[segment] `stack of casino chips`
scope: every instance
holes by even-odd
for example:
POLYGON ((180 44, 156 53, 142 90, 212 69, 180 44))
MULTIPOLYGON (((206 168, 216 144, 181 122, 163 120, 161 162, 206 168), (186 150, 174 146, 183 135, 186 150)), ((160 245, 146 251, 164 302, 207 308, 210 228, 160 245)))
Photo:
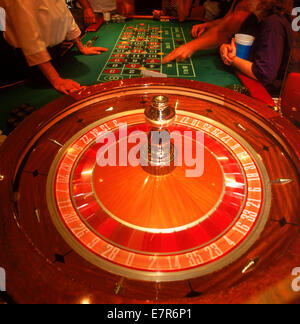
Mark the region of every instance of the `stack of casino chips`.
POLYGON ((115 14, 111 16, 111 22, 116 23, 125 22, 127 18, 125 16, 117 15, 119 14, 115 14))
POLYGON ((249 89, 244 86, 237 84, 232 84, 228 86, 227 87, 227 88, 239 93, 243 94, 247 96, 251 96, 249 89))
POLYGON ((9 118, 7 122, 7 126, 8 132, 10 132, 14 130, 22 121, 34 111, 35 111, 35 108, 28 104, 23 104, 11 110, 9 118))

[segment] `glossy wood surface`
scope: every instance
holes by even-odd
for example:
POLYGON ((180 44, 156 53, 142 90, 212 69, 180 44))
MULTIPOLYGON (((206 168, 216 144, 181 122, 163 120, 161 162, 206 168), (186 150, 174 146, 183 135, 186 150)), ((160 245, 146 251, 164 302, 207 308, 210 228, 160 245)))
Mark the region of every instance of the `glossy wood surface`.
POLYGON ((73 96, 61 99, 36 112, 18 128, 14 132, 0 149, 0 175, 4 176, 0 182, 1 199, 0 244, 5 248, 0 251, 0 265, 7 270, 7 290, 12 299, 20 303, 78 303, 88 300, 92 303, 278 303, 293 303, 299 301, 299 294, 291 290, 291 270, 300 264, 299 160, 300 156, 299 131, 286 120, 266 106, 254 100, 222 88, 205 84, 180 80, 160 80, 146 79, 116 82, 95 86, 73 96), (222 270, 205 277, 178 282, 154 283, 131 280, 110 274, 89 263, 72 251, 59 234, 51 221, 48 210, 45 190, 48 173, 53 160, 63 145, 76 133, 93 122, 111 114, 107 109, 114 106, 114 113, 143 107, 149 103, 154 93, 159 94, 169 88, 173 90, 168 94, 172 105, 179 99, 179 109, 197 113, 210 118, 232 129, 246 140, 260 156, 266 168, 272 184, 271 212, 266 227, 254 246, 238 260, 222 270), (200 100, 190 97, 176 95, 176 87, 207 95, 207 99, 200 100), (113 93, 113 97, 98 104, 96 98, 113 93), (80 109, 81 102, 95 98, 94 103, 80 109), (254 264, 247 269, 250 261, 254 264), (291 180, 283 182, 279 179, 291 180))

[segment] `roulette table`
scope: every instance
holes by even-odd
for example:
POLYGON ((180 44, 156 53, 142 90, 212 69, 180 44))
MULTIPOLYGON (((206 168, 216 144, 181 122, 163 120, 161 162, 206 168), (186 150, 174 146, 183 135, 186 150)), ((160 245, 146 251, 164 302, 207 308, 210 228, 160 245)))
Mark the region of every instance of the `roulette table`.
MULTIPOLYGON (((72 79, 84 86, 111 81, 140 77, 143 69, 162 73, 171 78, 181 78, 205 82, 225 87, 242 84, 230 68, 224 66, 218 54, 215 50, 204 51, 195 55, 189 60, 184 63, 171 63, 167 65, 161 65, 161 59, 176 47, 193 39, 190 32, 193 25, 199 22, 191 22, 179 23, 175 21, 162 22, 149 19, 140 19, 134 18, 122 23, 105 23, 95 32, 88 32, 82 39, 83 44, 88 46, 92 45, 107 48, 109 51, 97 56, 83 56, 75 49, 68 51, 63 57, 59 54, 55 62, 55 67, 63 78, 72 79)), ((38 109, 61 96, 46 83, 39 79, 32 79, 23 85, 0 91, 1 108, 0 113, 0 129, 8 133, 7 121, 10 117, 10 112, 21 105, 26 104, 38 109)))
POLYGON ((215 51, 206 51, 189 59, 184 62, 173 62, 163 65, 161 63, 163 58, 178 47, 192 40, 191 31, 192 27, 196 22, 188 22, 180 23, 174 20, 164 21, 158 21, 141 16, 143 19, 135 17, 121 23, 104 23, 97 32, 88 33, 84 38, 84 42, 95 44, 93 45, 102 44, 101 46, 109 49, 109 53, 104 53, 102 60, 94 67, 93 76, 96 82, 114 81, 124 79, 142 77, 142 69, 158 72, 166 75, 171 78, 182 78, 207 82, 227 86, 235 83, 239 84, 238 78, 233 73, 225 73, 231 70, 222 67, 222 64, 215 65, 216 61, 210 55, 215 51), (214 66, 211 76, 206 72, 214 66))
POLYGON ((127 78, 138 77, 142 75, 142 69, 146 69, 165 74, 170 77, 179 77, 196 78, 196 73, 192 59, 182 63, 172 62, 163 66, 161 63, 163 57, 171 52, 180 44, 186 44, 186 38, 183 27, 176 25, 166 26, 159 24, 139 23, 141 24, 126 23, 123 28, 113 50, 111 55, 99 75, 98 81, 109 81, 127 78))
POLYGON ((129 78, 91 86, 50 103, 27 118, 9 137, 1 147, 0 176, 1 205, 0 240, 1 244, 0 265, 5 269, 7 278, 7 297, 18 303, 277 303, 299 303, 299 293, 293 289, 293 269, 300 265, 299 206, 299 163, 300 157, 299 130, 287 120, 259 101, 222 87, 192 80, 167 78, 129 78), (163 131, 171 136, 172 142, 167 151, 164 139, 154 142, 153 135, 156 130, 161 135, 163 131), (149 151, 149 143, 156 145, 157 150, 149 151), (197 157, 201 157, 200 164, 196 164, 197 157), (192 152, 189 160, 184 155, 192 152))

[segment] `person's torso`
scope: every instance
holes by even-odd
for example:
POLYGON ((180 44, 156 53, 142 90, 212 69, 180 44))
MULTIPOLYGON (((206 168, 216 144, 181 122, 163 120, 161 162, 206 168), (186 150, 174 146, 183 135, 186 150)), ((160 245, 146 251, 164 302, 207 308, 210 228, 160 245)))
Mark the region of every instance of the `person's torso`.
MULTIPOLYGON (((73 23, 73 19, 66 4, 65 0, 30 0, 28 5, 24 6, 24 18, 20 15, 19 15, 21 22, 18 21, 20 28, 28 29, 28 24, 26 24, 26 19, 35 20, 37 24, 35 26, 37 30, 33 32, 39 33, 46 46, 54 46, 62 42, 65 38, 73 23)), ((6 40, 14 47, 18 47, 19 43, 18 38, 22 34, 22 30, 18 32, 19 36, 17 36, 13 28, 10 28, 10 20, 14 18, 14 10, 19 9, 14 2, 17 0, 2 0, 8 11, 11 10, 11 16, 7 17, 7 29, 5 35, 6 40)))
POLYGON ((98 13, 108 11, 112 11, 116 10, 117 7, 116 0, 89 0, 89 2, 91 6, 94 11, 94 12, 98 13))
POLYGON ((276 78, 273 80, 272 84, 265 85, 270 92, 276 93, 281 85, 289 60, 292 43, 292 34, 290 25, 289 21, 285 18, 277 15, 273 15, 266 18, 259 22, 256 16, 254 14, 250 15, 241 28, 240 33, 251 35, 255 37, 255 40, 251 49, 249 57, 250 62, 256 60, 256 54, 261 46, 266 43, 265 37, 266 38, 264 26, 267 20, 270 21, 271 19, 273 23, 281 26, 281 29, 284 41, 284 49, 282 59, 278 71, 276 78))

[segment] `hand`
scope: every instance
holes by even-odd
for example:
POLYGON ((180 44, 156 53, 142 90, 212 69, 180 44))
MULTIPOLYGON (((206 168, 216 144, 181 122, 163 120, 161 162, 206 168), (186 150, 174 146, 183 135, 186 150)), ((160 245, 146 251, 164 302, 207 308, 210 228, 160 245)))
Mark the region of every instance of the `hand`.
POLYGON ((194 38, 198 38, 211 27, 211 23, 203 23, 205 24, 201 24, 193 26, 193 28, 191 32, 191 33, 194 38))
POLYGON ((94 11, 90 8, 86 8, 88 9, 84 9, 84 20, 86 25, 88 25, 88 26, 96 23, 96 17, 94 11))
POLYGON ((236 56, 236 48, 235 39, 233 38, 231 42, 231 44, 223 44, 220 49, 220 51, 221 57, 224 63, 224 64, 229 66, 232 65, 234 60, 236 56))
POLYGON ((182 62, 189 58, 194 54, 195 50, 191 43, 187 43, 187 44, 181 46, 176 49, 171 53, 164 58, 162 62, 164 64, 168 63, 176 59, 177 62, 182 62))
POLYGON ((59 77, 60 78, 56 78, 52 83, 53 86, 56 90, 65 94, 68 95, 72 92, 76 91, 81 89, 81 85, 78 83, 72 80, 68 79, 63 79, 59 77))
POLYGON ((79 48, 80 52, 84 55, 99 55, 103 52, 107 52, 108 50, 108 49, 100 47, 87 47, 83 46, 79 48))

